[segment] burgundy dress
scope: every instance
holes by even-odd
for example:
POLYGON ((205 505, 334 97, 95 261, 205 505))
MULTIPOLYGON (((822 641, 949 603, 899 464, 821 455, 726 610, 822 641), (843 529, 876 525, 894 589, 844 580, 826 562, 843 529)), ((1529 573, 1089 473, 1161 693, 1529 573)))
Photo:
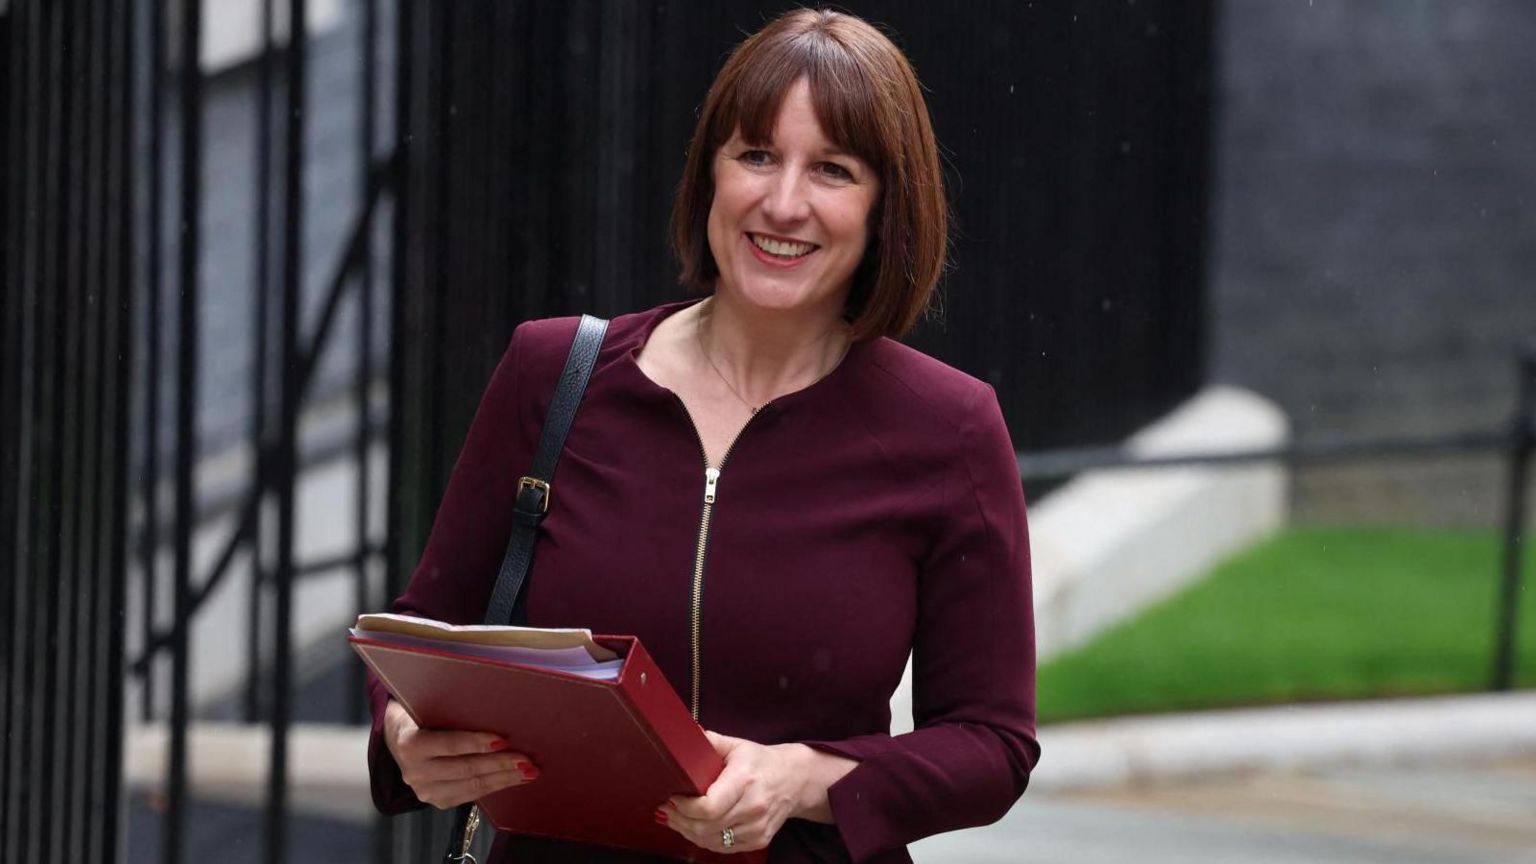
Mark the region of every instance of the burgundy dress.
MULTIPOLYGON (((996 821, 1021 795, 1040 753, 1035 733, 1035 657, 1025 508, 1014 453, 991 387, 888 338, 857 344, 828 377, 764 406, 736 439, 708 491, 702 446, 680 399, 644 375, 635 359, 658 322, 688 304, 674 304, 614 319, 561 460, 533 564, 527 608, 530 624, 637 635, 705 728, 763 743, 802 742, 861 763, 829 790, 835 826, 790 819, 770 846, 771 861, 910 861, 904 844, 937 833, 996 821), (914 732, 892 737, 888 704, 911 650, 914 654, 914 732)), ((569 317, 519 325, 483 397, 450 481, 421 561, 394 610, 454 622, 480 622, 509 534, 516 478, 525 473, 577 324, 569 317)), ((370 680, 374 726, 369 752, 374 802, 387 813, 422 806, 403 781, 379 733, 387 692, 370 680)), ((653 861, 610 850, 499 836, 492 861, 653 861)))

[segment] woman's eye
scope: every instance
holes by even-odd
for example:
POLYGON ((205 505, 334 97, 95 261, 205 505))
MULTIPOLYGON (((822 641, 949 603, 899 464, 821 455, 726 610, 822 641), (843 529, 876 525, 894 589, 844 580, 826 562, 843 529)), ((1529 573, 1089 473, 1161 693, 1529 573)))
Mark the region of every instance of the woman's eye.
POLYGON ((766 150, 746 150, 738 158, 744 163, 751 165, 764 165, 771 161, 771 156, 766 150))
POLYGON ((822 164, 822 172, 832 178, 839 180, 849 180, 853 179, 852 173, 845 167, 836 163, 827 162, 822 164))

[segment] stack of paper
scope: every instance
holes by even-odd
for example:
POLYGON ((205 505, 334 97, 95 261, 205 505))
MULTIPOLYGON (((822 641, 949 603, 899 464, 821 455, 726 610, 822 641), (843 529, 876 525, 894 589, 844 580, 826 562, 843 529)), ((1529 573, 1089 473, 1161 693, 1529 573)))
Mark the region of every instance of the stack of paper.
POLYGON ((587 629, 550 629, 481 625, 451 625, 428 619, 392 614, 361 615, 355 627, 349 631, 352 636, 403 647, 440 650, 458 655, 549 669, 610 682, 617 678, 624 661, 611 650, 597 645, 587 629))

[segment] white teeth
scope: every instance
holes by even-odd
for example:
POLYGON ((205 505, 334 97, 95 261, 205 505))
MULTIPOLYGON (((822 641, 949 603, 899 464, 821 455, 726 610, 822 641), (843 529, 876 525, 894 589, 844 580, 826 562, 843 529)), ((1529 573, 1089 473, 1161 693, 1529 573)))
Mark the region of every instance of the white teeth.
POLYGON ((748 234, 752 241, 759 248, 773 255, 783 257, 797 257, 807 254, 815 248, 815 244, 780 241, 754 234, 748 234))

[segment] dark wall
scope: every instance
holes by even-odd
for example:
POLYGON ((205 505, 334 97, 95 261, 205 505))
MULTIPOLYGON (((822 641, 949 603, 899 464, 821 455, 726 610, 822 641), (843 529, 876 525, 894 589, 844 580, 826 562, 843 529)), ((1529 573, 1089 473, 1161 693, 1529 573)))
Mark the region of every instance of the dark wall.
POLYGON ((1407 429, 1441 432, 1496 424, 1509 417, 1515 390, 1514 351, 1536 328, 1536 113, 1530 105, 1536 72, 1536 5, 1496 0, 1403 6, 1390 0, 1372 0, 1311 9, 1235 2, 1223 17, 1215 211, 1221 219, 1212 246, 1212 371, 1222 379, 1258 389, 1283 404, 1303 434, 1379 434, 1407 429))
MULTIPOLYGON (((1214 192, 1209 338, 1213 378, 1254 389, 1281 405, 1299 437, 1369 437, 1500 428, 1512 414, 1516 394, 1515 353, 1522 341, 1536 336, 1536 116, 1530 105, 1536 76, 1536 4, 1492 0, 1442 4, 1363 0, 1345 4, 1222 3, 1214 192)), ((1307 469, 1296 474, 1295 509, 1302 518, 1498 525, 1504 484, 1501 457, 1307 469)))
MULTIPOLYGON (((1201 326, 1211 21, 1209 2, 1144 1, 1132 5, 893 2, 849 2, 851 10, 890 27, 925 83, 948 169, 957 221, 952 272, 943 285, 943 318, 922 326, 916 345, 996 385, 1020 449, 1109 441, 1122 436, 1193 390, 1202 376, 1201 326)), ((664 230, 696 108, 729 48, 788 3, 577 2, 415 4, 406 60, 408 159, 401 329, 395 343, 401 368, 404 458, 417 465, 425 517, 450 466, 480 391, 514 324, 524 318, 587 311, 611 315, 679 296, 664 230)))

